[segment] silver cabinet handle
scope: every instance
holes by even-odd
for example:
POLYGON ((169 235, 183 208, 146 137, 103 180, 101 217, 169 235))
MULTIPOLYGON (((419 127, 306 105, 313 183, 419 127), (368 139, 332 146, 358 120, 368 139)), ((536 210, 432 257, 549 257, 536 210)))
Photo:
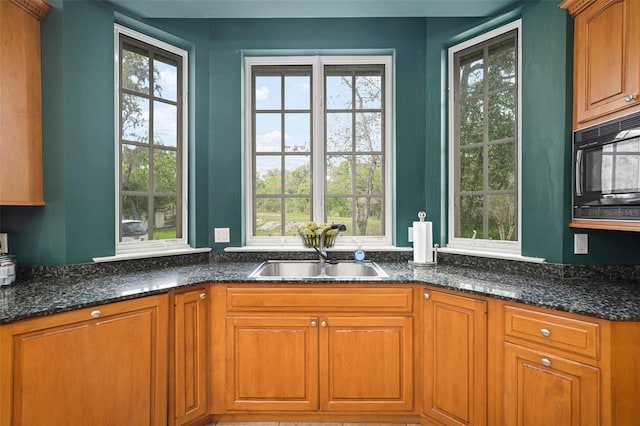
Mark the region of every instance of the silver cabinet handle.
POLYGON ((550 360, 546 358, 542 358, 541 360, 541 364, 547 367, 549 367, 551 366, 551 362, 550 360))
POLYGON ((315 321, 311 321, 310 325, 312 326, 310 327, 315 327, 317 326, 317 322, 314 320, 315 321))
POLYGON ((206 293, 202 292, 204 293, 200 293, 199 297, 201 298, 199 299, 204 299, 202 300, 206 299, 206 293))
POLYGON ((430 297, 429 293, 427 293, 425 292, 423 296, 425 300, 428 300, 430 297))
POLYGON ((321 323, 321 327, 325 328, 327 327, 327 323, 326 321, 322 321, 321 323))
POLYGON ((92 318, 96 318, 100 317, 101 313, 101 311, 99 310, 96 310, 92 311, 90 315, 91 315, 92 318))
POLYGON ((629 94, 623 99, 627 102, 631 102, 636 100, 637 98, 637 94, 629 94))
POLYGON ((551 334, 550 330, 545 328, 541 328, 540 331, 541 335, 545 337, 549 337, 551 334))

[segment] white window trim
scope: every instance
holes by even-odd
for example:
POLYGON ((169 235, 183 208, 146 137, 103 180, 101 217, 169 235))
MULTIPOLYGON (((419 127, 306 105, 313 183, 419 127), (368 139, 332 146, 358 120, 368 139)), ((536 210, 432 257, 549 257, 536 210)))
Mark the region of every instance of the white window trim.
POLYGON ((448 154, 449 170, 448 189, 449 193, 448 206, 448 248, 463 250, 468 253, 474 253, 483 254, 489 257, 502 254, 521 255, 522 221, 522 131, 522 51, 522 41, 521 20, 517 20, 501 27, 478 36, 457 45, 448 48, 448 75, 449 99, 448 122, 449 145, 448 154), (456 178, 454 168, 456 152, 452 137, 455 133, 454 124, 455 103, 454 92, 456 73, 454 69, 454 55, 458 52, 515 29, 518 31, 517 44, 518 53, 517 58, 518 75, 517 88, 517 150, 518 174, 517 178, 518 202, 518 241, 496 241, 481 239, 460 238, 454 237, 455 225, 455 209, 454 205, 455 197, 454 184, 456 178))
POLYGON ((116 243, 116 259, 125 258, 150 257, 164 254, 181 253, 186 249, 192 249, 187 241, 188 235, 188 217, 187 213, 188 189, 188 52, 177 47, 118 24, 114 24, 114 77, 115 81, 114 100, 114 117, 115 139, 114 143, 115 157, 115 223, 114 236, 116 243), (181 150, 183 175, 181 180, 182 184, 182 238, 162 240, 153 240, 141 242, 119 242, 118 223, 120 219, 120 175, 119 171, 120 165, 119 124, 121 111, 119 100, 120 86, 119 63, 119 39, 121 34, 128 36, 175 54, 181 57, 182 65, 182 85, 183 89, 182 98, 182 145, 181 150))
MULTIPOLYGON (((313 86, 317 89, 313 97, 313 139, 323 145, 324 137, 323 131, 324 113, 323 103, 324 83, 322 69, 324 65, 385 64, 385 87, 386 91, 385 104, 385 139, 384 152, 386 160, 385 165, 385 237, 340 235, 336 240, 335 248, 350 248, 360 245, 364 247, 392 247, 393 212, 392 208, 393 170, 394 160, 392 156, 393 138, 393 116, 394 94, 393 59, 391 55, 377 55, 375 56, 285 56, 281 57, 247 56, 244 62, 244 91, 245 97, 243 105, 245 109, 244 120, 245 148, 244 176, 245 182, 245 228, 246 232, 245 245, 253 247, 285 247, 297 249, 303 248, 302 239, 296 236, 258 237, 252 235, 253 224, 252 149, 252 110, 246 106, 251 105, 252 67, 260 65, 313 65, 313 86)), ((313 183, 316 193, 324 193, 325 180, 324 163, 324 149, 322 149, 323 155, 318 155, 314 150, 313 161, 313 183)), ((321 222, 324 214, 319 196, 313 200, 313 216, 316 222, 321 222)))

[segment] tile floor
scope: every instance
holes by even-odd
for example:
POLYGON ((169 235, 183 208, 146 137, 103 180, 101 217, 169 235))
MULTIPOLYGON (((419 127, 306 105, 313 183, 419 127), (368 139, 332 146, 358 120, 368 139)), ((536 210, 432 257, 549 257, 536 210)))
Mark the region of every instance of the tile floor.
POLYGON ((252 422, 248 423, 218 422, 214 422, 207 426, 421 426, 416 424, 380 423, 302 423, 280 422, 252 422))

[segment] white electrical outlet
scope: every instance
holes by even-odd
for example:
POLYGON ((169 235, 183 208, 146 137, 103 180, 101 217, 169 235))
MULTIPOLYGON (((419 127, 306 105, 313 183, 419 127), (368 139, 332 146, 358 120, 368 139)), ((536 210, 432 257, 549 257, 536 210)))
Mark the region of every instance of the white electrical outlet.
POLYGON ((413 227, 408 227, 408 242, 413 242, 413 227))
POLYGON ((588 234, 574 234, 574 254, 578 255, 583 254, 588 254, 588 234))
POLYGON ((229 243, 230 241, 230 228, 214 228, 214 243, 229 243))
POLYGON ((8 234, 6 233, 0 233, 0 253, 8 253, 8 234))

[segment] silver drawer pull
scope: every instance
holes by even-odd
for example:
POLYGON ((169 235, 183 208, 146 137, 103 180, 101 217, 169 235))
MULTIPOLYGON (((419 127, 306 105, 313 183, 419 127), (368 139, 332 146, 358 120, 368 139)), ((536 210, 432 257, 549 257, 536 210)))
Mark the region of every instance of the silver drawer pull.
POLYGON ((201 298, 199 299, 204 299, 202 300, 206 299, 206 293, 200 293, 199 297, 201 298))
POLYGON ((312 326, 310 327, 315 327, 317 326, 317 322, 314 320, 315 321, 311 321, 310 325, 312 326))
POLYGON ((424 295, 423 295, 425 300, 428 300, 430 297, 429 293, 426 293, 425 291, 424 295))
POLYGON ((325 328, 327 327, 327 323, 326 321, 322 321, 321 323, 321 327, 325 328))
POLYGON ((541 360, 541 364, 547 367, 549 367, 551 366, 551 362, 550 360, 546 358, 542 358, 541 360))
POLYGON ((91 315, 92 318, 96 318, 100 317, 101 313, 101 311, 99 310, 96 310, 92 311, 90 315, 91 315))
POLYGON ((625 96, 624 100, 627 102, 631 102, 636 100, 637 99, 637 95, 635 94, 629 94, 625 96))
POLYGON ((549 337, 551 335, 551 331, 549 329, 543 328, 539 330, 543 337, 549 337))

